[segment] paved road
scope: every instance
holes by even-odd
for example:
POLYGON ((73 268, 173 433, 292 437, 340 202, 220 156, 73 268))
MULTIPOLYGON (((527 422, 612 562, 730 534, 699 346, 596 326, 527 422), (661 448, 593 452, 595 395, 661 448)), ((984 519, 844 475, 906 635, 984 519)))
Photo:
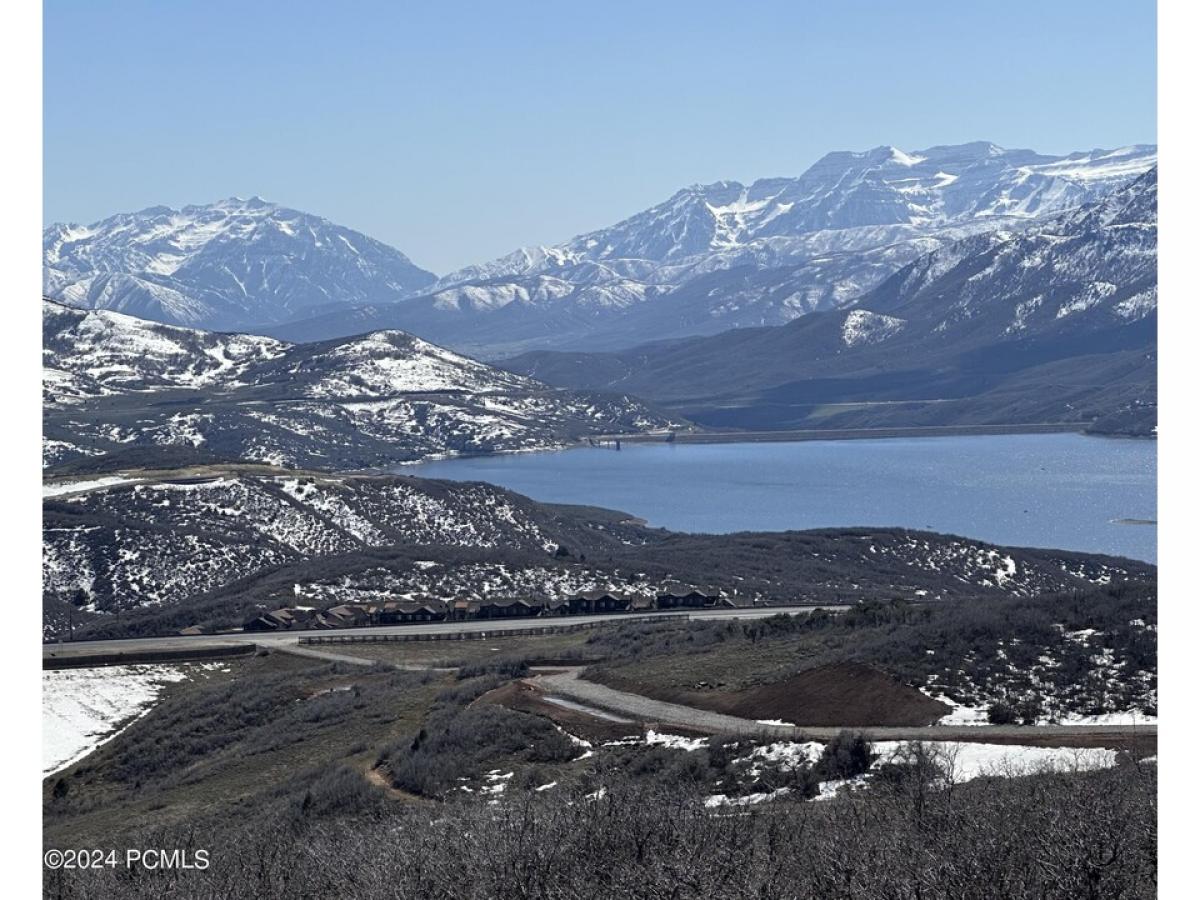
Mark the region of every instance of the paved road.
MULTIPOLYGON (((562 697, 604 711, 626 715, 638 720, 680 726, 718 734, 752 734, 796 740, 828 741, 845 729, 836 727, 805 727, 766 725, 751 720, 652 699, 581 679, 582 667, 536 676, 526 680, 549 694, 562 697)), ((1156 725, 1050 725, 1033 728, 1017 726, 969 726, 873 727, 853 728, 871 740, 977 740, 992 738, 1043 738, 1052 737, 1157 735, 1156 725)))
MULTIPOLYGON (((158 637, 43 644, 43 658, 69 658, 73 656, 119 653, 193 651, 250 644, 271 648, 296 646, 302 636, 337 635, 430 634, 485 631, 499 636, 508 631, 533 627, 569 626, 583 622, 620 622, 646 619, 647 613, 613 613, 585 616, 571 616, 549 619, 538 617, 484 621, 476 620, 325 630, 158 637)), ((795 615, 809 612, 815 607, 775 607, 771 608, 736 609, 724 608, 654 612, 656 618, 664 616, 695 619, 752 619, 785 613, 795 615)), ((829 605, 822 608, 839 611, 849 607, 829 605)))

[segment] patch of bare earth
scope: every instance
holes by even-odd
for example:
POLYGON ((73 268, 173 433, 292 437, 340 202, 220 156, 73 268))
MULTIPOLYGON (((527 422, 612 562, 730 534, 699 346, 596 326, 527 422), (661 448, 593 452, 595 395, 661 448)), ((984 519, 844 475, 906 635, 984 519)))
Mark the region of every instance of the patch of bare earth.
POLYGON ((370 768, 365 771, 364 775, 368 783, 382 790, 389 798, 406 802, 424 802, 424 798, 393 786, 389 780, 379 768, 370 768))
POLYGON ((477 699, 474 703, 493 703, 512 709, 548 718, 570 733, 585 740, 601 742, 641 734, 640 726, 632 722, 614 722, 590 715, 583 711, 568 708, 548 702, 540 688, 522 681, 514 681, 488 692, 477 699))
POLYGON ((875 668, 853 663, 840 663, 807 670, 778 681, 736 690, 669 688, 646 682, 628 680, 606 673, 597 673, 597 680, 613 688, 669 702, 753 720, 781 720, 795 725, 836 727, 877 726, 917 727, 930 725, 951 711, 949 707, 875 668))

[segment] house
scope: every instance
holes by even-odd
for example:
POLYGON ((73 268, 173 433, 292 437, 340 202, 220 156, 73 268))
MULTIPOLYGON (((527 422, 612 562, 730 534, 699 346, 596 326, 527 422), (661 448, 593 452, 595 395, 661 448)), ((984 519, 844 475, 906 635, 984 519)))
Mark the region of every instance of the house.
POLYGON ((607 590, 585 591, 567 601, 572 614, 621 611, 629 609, 630 603, 630 598, 624 594, 607 590))
POLYGON ((720 591, 712 589, 703 589, 691 586, 674 585, 659 592, 656 599, 658 608, 662 609, 681 608, 696 608, 715 605, 720 598, 720 591))
POLYGON ((542 603, 521 598, 519 599, 500 599, 482 602, 477 611, 477 617, 481 619, 537 616, 544 610, 542 603))
POLYGON ((369 608, 360 604, 341 604, 325 611, 323 616, 336 627, 357 627, 369 624, 371 620, 369 608))
POLYGON ((654 609, 657 603, 657 599, 655 596, 643 595, 635 595, 630 602, 630 610, 636 612, 648 611, 654 609))
POLYGON ((278 630, 279 626, 278 622, 267 618, 267 616, 263 615, 247 621, 243 627, 243 631, 248 632, 268 632, 278 630))
POLYGON ((289 630, 297 625, 297 617, 291 609, 281 608, 260 615, 246 623, 243 628, 244 631, 259 632, 289 630))
POLYGON ((447 611, 444 603, 437 600, 426 600, 422 601, 388 601, 381 605, 373 620, 379 624, 400 624, 416 622, 424 622, 445 619, 447 611))

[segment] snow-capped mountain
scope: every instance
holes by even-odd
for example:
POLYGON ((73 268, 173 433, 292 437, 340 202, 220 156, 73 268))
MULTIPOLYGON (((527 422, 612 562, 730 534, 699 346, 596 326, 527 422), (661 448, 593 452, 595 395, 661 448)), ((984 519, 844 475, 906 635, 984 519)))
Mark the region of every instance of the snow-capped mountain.
POLYGON ((1098 199, 1148 170, 1156 161, 1156 147, 1136 146, 1056 157, 982 142, 907 152, 891 147, 828 154, 799 177, 690 186, 655 206, 610 227, 587 233, 558 246, 524 248, 492 262, 467 268, 441 278, 429 291, 398 305, 326 315, 272 331, 291 339, 309 339, 363 327, 400 327, 486 357, 529 347, 608 349, 650 340, 716 332, 727 328, 780 324, 810 312, 845 306, 918 257, 967 236, 1003 229, 1011 231, 1098 199))
POLYGON ((155 323, 112 311, 78 310, 47 300, 43 302, 44 409, 44 463, 49 467, 77 460, 116 454, 136 465, 141 448, 155 448, 144 460, 149 465, 168 458, 168 449, 184 450, 195 460, 232 460, 339 468, 375 466, 448 452, 506 450, 562 445, 590 433, 661 428, 672 423, 631 398, 576 393, 552 389, 529 378, 491 367, 401 332, 378 332, 349 339, 299 345, 249 335, 213 333, 155 323))
POLYGON ((316 309, 395 301, 433 283, 434 276, 414 265, 404 254, 366 236, 323 219, 253 197, 175 210, 163 206, 117 215, 91 225, 54 224, 43 230, 44 295, 75 306, 116 310, 161 322, 213 329, 245 329, 313 314, 316 309))
POLYGON ((612 274, 645 279, 654 263, 654 281, 678 281, 679 270, 715 266, 695 258, 718 254, 720 268, 729 268, 730 255, 756 254, 762 262, 798 253, 804 256, 893 242, 906 235, 905 229, 931 229, 981 218, 1012 217, 1025 220, 1058 212, 1094 200, 1153 166, 1157 148, 1141 146, 1056 157, 982 143, 935 147, 909 154, 889 145, 864 152, 834 152, 825 156, 799 177, 762 179, 749 185, 729 181, 684 188, 664 202, 612 226, 574 238, 561 246, 522 249, 495 262, 455 272, 439 280, 436 287, 511 276, 555 273, 579 266, 574 283, 601 281, 612 274), (816 238, 814 234, 866 228, 877 231, 816 238))
POLYGON ((782 326, 728 331, 717 335, 611 353, 530 353, 505 364, 514 371, 564 386, 628 391, 676 407, 682 414, 707 424, 764 427, 832 427, 869 424, 939 424, 961 422, 1091 421, 1120 413, 1148 431, 1154 415, 1157 288, 1157 168, 1098 200, 1016 231, 996 230, 957 241, 918 259, 857 300, 851 309, 819 312, 782 326))

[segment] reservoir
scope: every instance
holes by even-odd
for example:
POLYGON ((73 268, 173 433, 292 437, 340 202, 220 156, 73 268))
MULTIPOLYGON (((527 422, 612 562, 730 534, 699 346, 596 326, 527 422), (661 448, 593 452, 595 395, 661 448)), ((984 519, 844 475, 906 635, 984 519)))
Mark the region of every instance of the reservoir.
POLYGON ((657 527, 694 532, 769 531, 844 526, 897 526, 956 534, 1004 545, 1066 549, 1125 556, 1153 562, 1156 556, 1156 441, 1063 434, 1030 434, 823 441, 697 444, 675 443, 625 444, 620 451, 595 448, 454 458, 401 467, 398 471, 420 477, 487 481, 546 502, 601 506, 626 511, 657 527))

